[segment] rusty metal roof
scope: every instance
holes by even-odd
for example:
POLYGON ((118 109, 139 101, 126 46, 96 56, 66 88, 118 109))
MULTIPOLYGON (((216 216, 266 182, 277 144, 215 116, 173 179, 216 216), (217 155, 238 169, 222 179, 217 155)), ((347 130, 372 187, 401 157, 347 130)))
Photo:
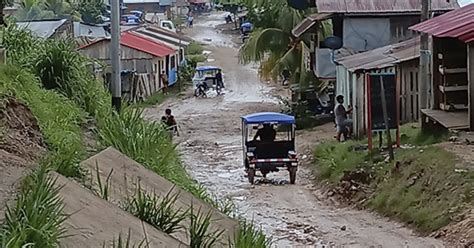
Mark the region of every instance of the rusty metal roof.
MULTIPOLYGON (((421 0, 316 0, 316 5, 319 13, 335 13, 358 14, 371 14, 392 13, 396 13, 419 12, 421 8, 421 0)), ((431 0, 431 10, 436 11, 445 11, 459 8, 457 1, 453 0, 449 2, 446 0, 431 0)))
POLYGON ((312 27, 319 21, 324 20, 330 18, 332 14, 328 13, 317 13, 311 15, 307 17, 301 22, 292 29, 292 33, 295 37, 299 37, 312 27))
POLYGON ((410 27, 410 29, 421 32, 430 34, 436 37, 445 37, 456 38, 466 43, 474 41, 474 3, 461 8, 456 10, 454 10, 434 18, 410 27))
POLYGON ((380 69, 394 66, 399 63, 407 61, 418 58, 420 53, 420 41, 419 37, 405 41, 389 45, 379 48, 365 52, 352 55, 337 60, 337 63, 342 65, 350 71, 355 72, 359 70, 363 70, 380 69))

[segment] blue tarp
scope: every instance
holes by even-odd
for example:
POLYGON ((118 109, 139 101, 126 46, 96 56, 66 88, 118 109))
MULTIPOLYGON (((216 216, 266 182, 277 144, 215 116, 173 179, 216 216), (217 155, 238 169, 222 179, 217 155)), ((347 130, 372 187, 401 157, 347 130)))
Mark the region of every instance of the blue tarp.
POLYGON ((197 66, 195 70, 198 71, 208 71, 217 70, 221 70, 221 68, 214 66, 197 66))
POLYGON ((177 81, 177 72, 176 68, 173 68, 169 70, 168 83, 169 87, 170 86, 174 85, 177 81))
POLYGON ((287 115, 279 113, 271 112, 263 112, 259 113, 256 113, 244 116, 241 117, 245 124, 258 124, 269 123, 288 124, 295 124, 295 118, 292 116, 287 115))

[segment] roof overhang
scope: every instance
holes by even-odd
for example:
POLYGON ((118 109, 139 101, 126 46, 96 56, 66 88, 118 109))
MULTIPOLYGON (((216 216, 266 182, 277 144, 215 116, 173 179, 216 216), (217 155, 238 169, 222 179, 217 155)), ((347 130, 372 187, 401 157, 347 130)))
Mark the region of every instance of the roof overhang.
POLYGON ((420 32, 432 35, 432 36, 442 38, 457 38, 465 43, 474 42, 474 3, 464 7, 444 14, 436 17, 415 25, 409 28, 409 29, 420 32))
POLYGON ((296 37, 300 37, 302 35, 310 29, 320 21, 325 20, 331 18, 333 14, 331 13, 316 13, 318 14, 314 14, 307 17, 301 22, 292 29, 292 35, 296 37))

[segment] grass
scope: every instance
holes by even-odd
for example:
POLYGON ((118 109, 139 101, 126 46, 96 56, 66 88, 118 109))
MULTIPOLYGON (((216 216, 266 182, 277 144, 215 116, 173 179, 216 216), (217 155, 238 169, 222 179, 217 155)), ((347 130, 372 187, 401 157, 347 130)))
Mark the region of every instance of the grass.
POLYGON ((144 101, 133 104, 133 107, 141 108, 145 108, 155 106, 160 104, 164 102, 168 98, 177 96, 180 93, 178 88, 177 85, 173 85, 173 86, 168 88, 168 95, 165 95, 161 92, 157 92, 152 95, 146 99, 144 101))
POLYGON ((54 91, 50 91, 42 88, 40 82, 31 74, 19 68, 12 66, 0 66, 0 97, 5 96, 11 96, 15 97, 26 104, 37 119, 49 149, 50 153, 46 159, 46 163, 54 165, 56 171, 66 176, 72 176, 79 177, 83 174, 78 164, 85 157, 85 148, 82 141, 82 131, 80 126, 83 121, 85 116, 85 112, 70 100, 54 91))
POLYGON ((421 130, 418 124, 407 124, 402 126, 401 125, 400 133, 401 143, 415 145, 419 146, 423 146, 435 144, 447 140, 448 136, 448 132, 438 131, 440 132, 430 133, 421 131, 421 130))
POLYGON ((335 141, 331 141, 317 146, 315 152, 315 156, 318 161, 317 165, 318 175, 320 178, 328 180, 334 183, 339 182, 345 171, 350 170, 355 170, 359 165, 363 164, 368 155, 363 153, 355 152, 354 149, 358 144, 357 142, 353 141, 349 141, 344 143, 340 143, 335 141))
POLYGON ((126 107, 120 113, 108 118, 104 118, 99 125, 99 130, 98 135, 101 142, 108 146, 112 146, 149 169, 155 172, 194 194, 199 197, 204 198, 203 191, 192 179, 187 173, 182 165, 176 150, 176 145, 173 144, 165 128, 159 122, 151 122, 145 121, 142 117, 142 110, 130 107, 126 107))
POLYGON ((197 64, 198 63, 206 62, 207 61, 207 57, 205 55, 201 54, 196 54, 198 55, 187 55, 188 60, 192 61, 192 62, 197 64))
POLYGON ((6 211, 5 220, 0 230, 0 241, 1 247, 11 248, 20 247, 41 247, 50 248, 59 246, 59 241, 65 234, 65 229, 61 226, 67 217, 63 212, 64 205, 59 195, 60 187, 55 186, 56 180, 48 176, 48 170, 46 166, 42 166, 36 171, 26 178, 24 187, 19 194, 16 203, 12 208, 8 207, 6 211))
POLYGON ((148 246, 145 241, 147 241, 145 239, 140 242, 132 244, 131 239, 131 232, 129 228, 129 231, 126 237, 127 238, 123 238, 121 232, 116 239, 113 239, 110 245, 108 245, 104 242, 103 246, 101 247, 106 248, 143 248, 148 247, 148 246))
POLYGON ((185 51, 186 55, 202 55, 204 50, 203 46, 197 42, 191 42, 188 46, 185 51))
POLYGON ((107 201, 109 200, 109 193, 111 186, 111 178, 113 171, 113 169, 111 169, 104 183, 102 183, 102 182, 99 169, 98 162, 96 162, 96 178, 99 190, 97 191, 97 195, 101 198, 107 201))
MULTIPOLYGON (((95 118, 98 130, 97 137, 102 145, 113 146, 126 155, 209 203, 220 210, 231 213, 232 206, 229 202, 216 200, 207 194, 204 188, 196 183, 186 172, 182 165, 177 152, 168 135, 159 123, 150 123, 141 118, 141 110, 126 108, 119 114, 114 114, 109 103, 110 97, 101 83, 94 79, 86 66, 90 61, 79 55, 73 48, 69 41, 45 40, 38 39, 23 30, 19 30, 12 24, 3 32, 2 45, 7 49, 9 66, 0 66, 0 97, 13 96, 26 103, 37 119, 49 149, 49 155, 41 162, 64 176, 80 178, 84 175, 79 163, 86 155, 81 126, 88 117, 95 118)), ((62 234, 60 229, 50 230, 58 227, 53 223, 59 223, 63 220, 55 206, 61 207, 60 201, 53 200, 50 213, 37 208, 37 213, 22 213, 21 209, 39 205, 31 196, 20 195, 17 207, 10 211, 10 224, 4 224, 2 231, 2 242, 17 244, 23 240, 37 239, 36 234, 41 233, 46 244, 37 247, 55 247, 50 245, 62 234), (28 223, 39 219, 45 218, 53 224, 40 230, 31 230, 34 226, 28 223), (36 214, 33 219, 21 219, 21 214, 36 214)), ((222 233, 209 234, 210 216, 199 212, 191 214, 194 243, 203 247, 210 247, 222 233)), ((187 50, 187 54, 199 61, 204 60, 203 47, 197 43, 192 43, 187 50)), ((189 68, 181 71, 180 79, 189 81, 193 74, 193 67, 197 61, 191 60, 189 68)), ((160 103, 163 97, 156 95, 139 107, 160 103)), ((100 188, 101 197, 108 198, 109 184, 107 180, 100 188)), ((119 234, 119 239, 112 247, 130 247, 129 243, 122 239, 119 234)), ((30 188, 29 194, 36 192, 30 188)), ((52 190, 53 196, 56 191, 52 190)))
POLYGON ((232 248, 246 248, 250 247, 257 248, 264 248, 271 247, 271 241, 268 239, 266 237, 262 230, 255 228, 254 224, 243 220, 240 225, 238 232, 233 242, 234 244, 229 246, 232 248))
POLYGON ((463 207, 470 204, 472 205, 474 172, 468 171, 460 173, 456 171, 457 158, 452 154, 436 146, 431 145, 445 138, 447 134, 439 134, 433 135, 421 133, 419 129, 406 126, 400 131, 404 136, 401 142, 407 144, 423 145, 410 149, 395 149, 395 160, 399 165, 398 170, 393 163, 385 161, 385 157, 376 152, 369 156, 366 150, 358 151, 353 149, 364 142, 351 141, 343 143, 329 142, 317 146, 315 153, 318 177, 322 180, 326 180, 335 185, 339 183, 345 172, 362 169, 374 176, 367 186, 368 190, 364 192, 360 192, 356 197, 365 199, 365 206, 375 210, 387 216, 396 218, 415 227, 421 232, 430 232, 436 230, 448 224, 463 207))
POLYGON ((190 219, 191 221, 189 229, 190 244, 190 248, 208 248, 215 247, 219 242, 220 237, 222 236, 225 230, 217 231, 217 232, 210 230, 210 225, 212 222, 212 212, 205 213, 200 210, 202 209, 194 210, 192 205, 190 208, 190 219))
POLYGON ((124 209, 141 220, 146 222, 164 232, 170 234, 175 232, 182 228, 181 223, 186 218, 188 213, 180 208, 176 208, 175 204, 180 194, 172 194, 172 189, 168 194, 161 198, 153 193, 148 193, 142 190, 140 186, 139 186, 134 196, 128 200, 124 209))
POLYGON ((420 230, 424 232, 430 232, 438 229, 448 224, 459 210, 467 204, 473 204, 473 188, 474 172, 467 172, 463 173, 455 172, 456 158, 454 155, 438 147, 427 147, 420 153, 419 149, 414 149, 398 152, 397 157, 400 162, 402 168, 399 173, 389 173, 386 168, 384 171, 386 175, 383 180, 375 185, 376 189, 375 193, 368 202, 368 206, 388 216, 393 216, 407 223, 413 224, 420 230))

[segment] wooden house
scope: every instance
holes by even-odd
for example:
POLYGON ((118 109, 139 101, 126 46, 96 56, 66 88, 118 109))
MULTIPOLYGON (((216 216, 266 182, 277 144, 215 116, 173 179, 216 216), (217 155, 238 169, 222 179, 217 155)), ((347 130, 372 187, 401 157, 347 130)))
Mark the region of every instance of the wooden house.
POLYGON ((143 27, 133 30, 133 33, 139 35, 146 37, 146 38, 157 42, 162 43, 174 50, 174 54, 167 56, 165 61, 165 65, 169 72, 169 81, 170 85, 174 85, 177 80, 177 76, 178 66, 184 62, 185 56, 185 48, 189 45, 191 40, 183 36, 159 27, 154 26, 150 25, 150 26, 143 27))
POLYGON ((425 109, 421 110, 423 114, 422 126, 426 127, 433 126, 431 124, 439 124, 445 128, 450 129, 468 129, 474 132, 474 3, 447 13, 411 27, 410 29, 428 34, 432 37, 431 52, 431 72, 432 70, 431 82, 432 94, 433 103, 430 109, 425 109))
POLYGON ((372 50, 344 57, 336 61, 337 65, 337 73, 336 94, 345 96, 345 104, 353 106, 354 110, 352 114, 354 135, 360 137, 366 134, 368 122, 368 87, 367 76, 371 73, 394 73, 396 76, 396 88, 399 101, 397 105, 400 116, 398 116, 401 123, 413 122, 419 118, 418 95, 418 69, 420 49, 420 38, 416 37, 403 42, 393 44, 372 50))
MULTIPOLYGON (((174 54, 174 50, 166 45, 146 38, 131 32, 122 33, 120 44, 121 66, 122 71, 133 71, 135 76, 130 82, 122 82, 122 90, 125 95, 128 95, 129 100, 133 101, 140 100, 140 98, 145 98, 158 91, 163 87, 163 83, 161 79, 161 74, 166 73, 168 77, 170 72, 166 66, 166 58, 174 54)), ((103 39, 84 46, 79 49, 81 53, 89 57, 94 58, 108 65, 111 65, 110 56, 110 39, 103 39)))
MULTIPOLYGON (((381 0, 314 0, 318 13, 311 15, 304 20, 292 30, 293 36, 298 38, 307 35, 311 35, 311 42, 310 46, 311 52, 310 58, 313 72, 318 79, 329 80, 336 80, 336 65, 333 60, 335 59, 355 53, 368 51, 412 38, 416 36, 416 32, 410 30, 407 28, 419 22, 420 16, 421 0, 397 0, 393 1, 381 0), (322 42, 322 37, 317 37, 323 22, 330 22, 332 25, 331 35, 341 38, 343 44, 343 48, 334 52, 325 46, 322 42)), ((436 0, 431 0, 431 9, 434 16, 460 7, 455 1, 436 0)))

